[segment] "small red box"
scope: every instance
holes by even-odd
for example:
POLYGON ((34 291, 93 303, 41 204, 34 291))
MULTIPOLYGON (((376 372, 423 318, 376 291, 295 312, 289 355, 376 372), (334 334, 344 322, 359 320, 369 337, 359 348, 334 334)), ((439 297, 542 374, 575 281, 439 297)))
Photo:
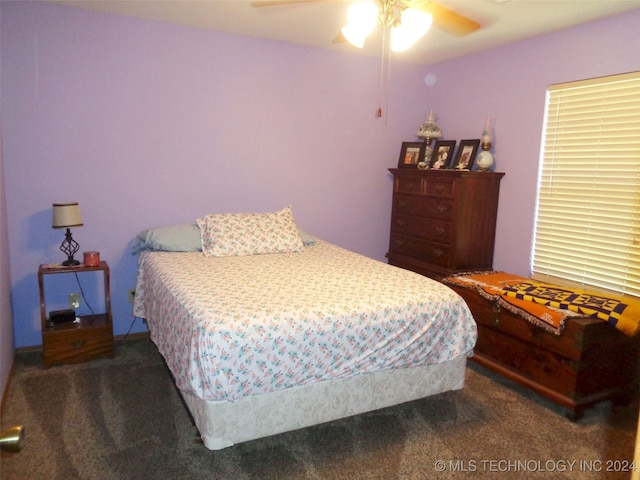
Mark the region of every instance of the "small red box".
POLYGON ((95 251, 87 251, 89 252, 84 252, 84 265, 88 267, 95 267, 99 266, 100 262, 100 253, 95 251))

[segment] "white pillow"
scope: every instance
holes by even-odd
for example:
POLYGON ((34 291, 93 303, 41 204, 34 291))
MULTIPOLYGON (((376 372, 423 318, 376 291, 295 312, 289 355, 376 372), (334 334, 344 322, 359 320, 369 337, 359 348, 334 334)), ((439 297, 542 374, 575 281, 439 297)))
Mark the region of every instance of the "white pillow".
POLYGON ((272 213, 210 214, 198 219, 197 223, 200 228, 203 255, 216 257, 298 252, 302 251, 304 247, 292 214, 290 205, 281 211, 272 213))

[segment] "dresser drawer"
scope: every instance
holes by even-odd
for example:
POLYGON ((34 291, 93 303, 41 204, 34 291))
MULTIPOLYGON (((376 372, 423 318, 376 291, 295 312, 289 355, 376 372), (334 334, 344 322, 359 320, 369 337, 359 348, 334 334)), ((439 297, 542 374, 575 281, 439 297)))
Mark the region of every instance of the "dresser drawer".
POLYGON ((422 195, 428 195, 447 198, 453 198, 455 190, 455 179, 447 178, 408 177, 401 177, 399 176, 395 178, 394 191, 397 194, 422 195))
POLYGON ((455 180, 447 179, 441 179, 443 180, 435 179, 425 179, 426 186, 425 190, 427 195, 432 195, 440 197, 453 198, 455 190, 455 180))
POLYGON ((426 197, 417 197, 415 196, 396 194, 393 199, 393 213, 420 215, 426 217, 451 220, 453 212, 453 200, 428 196, 426 197))
POLYGON ((444 267, 449 267, 451 263, 452 253, 451 247, 430 242, 419 239, 396 234, 392 232, 390 240, 390 252, 411 257, 416 257, 433 264, 444 267))
POLYGON ((410 236, 419 237, 426 240, 436 241, 448 245, 452 244, 452 234, 453 228, 451 222, 407 215, 395 214, 392 216, 391 229, 392 232, 410 236))
POLYGON ((423 188, 424 183, 422 178, 415 176, 405 176, 401 177, 395 177, 394 184, 394 192, 399 193, 413 195, 421 195, 424 193, 423 188))

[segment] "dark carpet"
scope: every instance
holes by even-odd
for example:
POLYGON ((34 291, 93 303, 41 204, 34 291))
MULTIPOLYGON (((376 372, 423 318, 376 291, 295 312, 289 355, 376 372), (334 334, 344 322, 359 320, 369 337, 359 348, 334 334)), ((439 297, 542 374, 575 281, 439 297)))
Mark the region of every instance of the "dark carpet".
POLYGON ((43 370, 39 352, 22 352, 17 356, 1 419, 2 429, 22 423, 26 433, 24 450, 16 454, 2 452, 0 459, 1 479, 91 479, 102 480, 155 479, 457 479, 461 478, 608 479, 630 479, 627 463, 633 460, 639 401, 620 407, 606 401, 587 411, 577 423, 567 420, 561 408, 470 362, 464 389, 358 416, 242 444, 217 452, 208 451, 197 439, 197 433, 155 345, 145 340, 131 340, 118 344, 115 358, 43 370))

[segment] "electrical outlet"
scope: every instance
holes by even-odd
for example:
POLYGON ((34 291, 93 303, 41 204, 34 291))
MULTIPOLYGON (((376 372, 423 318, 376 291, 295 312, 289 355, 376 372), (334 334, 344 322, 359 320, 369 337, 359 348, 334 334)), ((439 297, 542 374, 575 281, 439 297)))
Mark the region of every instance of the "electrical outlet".
POLYGON ((70 309, 78 309, 80 306, 80 295, 77 293, 71 293, 69 296, 69 305, 70 309))
POLYGON ((135 295, 135 289, 129 289, 128 292, 128 299, 129 303, 134 303, 135 295))

